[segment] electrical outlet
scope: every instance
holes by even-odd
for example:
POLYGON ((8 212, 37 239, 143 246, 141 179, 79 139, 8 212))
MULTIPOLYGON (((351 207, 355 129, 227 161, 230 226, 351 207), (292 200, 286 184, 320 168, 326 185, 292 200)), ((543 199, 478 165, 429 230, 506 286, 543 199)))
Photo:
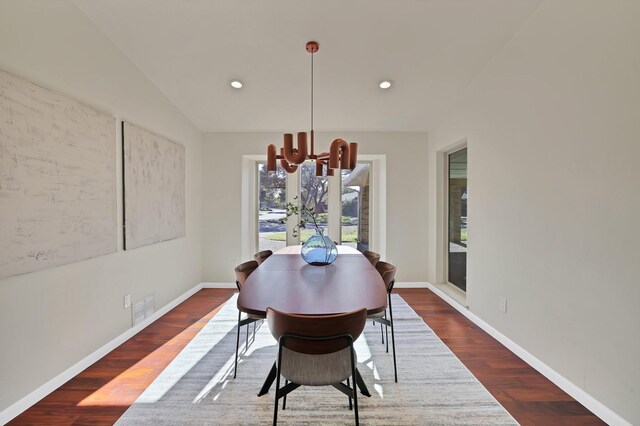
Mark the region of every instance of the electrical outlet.
POLYGON ((501 297, 500 300, 500 304, 499 309, 504 313, 508 312, 507 311, 507 298, 505 297, 501 297))
POLYGON ((124 297, 124 309, 126 309, 130 308, 131 304, 131 298, 130 294, 126 294, 124 297))

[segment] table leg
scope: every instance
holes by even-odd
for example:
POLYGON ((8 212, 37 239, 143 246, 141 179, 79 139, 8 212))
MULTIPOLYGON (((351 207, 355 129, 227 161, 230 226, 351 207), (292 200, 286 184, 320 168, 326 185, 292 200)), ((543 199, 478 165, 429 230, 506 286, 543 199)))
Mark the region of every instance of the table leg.
POLYGON ((277 372, 276 363, 275 361, 271 368, 258 395, 259 397, 264 395, 267 394, 276 377, 277 372))

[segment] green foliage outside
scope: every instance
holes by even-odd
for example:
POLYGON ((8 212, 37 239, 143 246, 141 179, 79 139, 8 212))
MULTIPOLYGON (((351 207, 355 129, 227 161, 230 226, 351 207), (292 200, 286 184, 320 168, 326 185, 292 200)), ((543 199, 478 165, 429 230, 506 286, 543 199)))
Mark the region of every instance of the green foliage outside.
MULTIPOLYGON (((341 220, 341 224, 344 225, 357 225, 357 217, 351 217, 342 215, 341 220)), ((318 213, 317 215, 316 213, 317 220, 319 224, 327 224, 328 222, 328 213, 318 213)))
MULTIPOLYGON (((357 242, 357 229, 342 229, 342 238, 343 242, 357 242)), ((272 233, 268 233, 264 235, 264 238, 275 241, 286 241, 286 232, 274 232, 272 233)), ((305 241, 316 232, 312 229, 304 229, 301 233, 301 241, 305 241)))

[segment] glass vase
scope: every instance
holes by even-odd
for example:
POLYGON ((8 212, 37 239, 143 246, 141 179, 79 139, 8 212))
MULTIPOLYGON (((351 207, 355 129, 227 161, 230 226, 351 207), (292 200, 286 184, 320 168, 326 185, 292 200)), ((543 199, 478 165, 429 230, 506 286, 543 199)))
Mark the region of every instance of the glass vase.
POLYGON ((337 247, 329 237, 323 235, 323 231, 316 229, 316 233, 313 235, 302 244, 301 254, 304 260, 308 263, 315 266, 323 266, 331 264, 336 260, 338 253, 337 247))

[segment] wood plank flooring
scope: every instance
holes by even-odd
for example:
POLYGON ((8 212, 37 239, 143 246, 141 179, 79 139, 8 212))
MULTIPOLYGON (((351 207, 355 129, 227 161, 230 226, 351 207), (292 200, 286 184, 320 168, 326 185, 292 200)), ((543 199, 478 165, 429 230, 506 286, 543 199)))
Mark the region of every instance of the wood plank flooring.
POLYGON ((605 423, 485 332, 432 292, 424 289, 398 289, 397 291, 404 299, 475 376, 522 426, 536 425, 604 425, 605 423))
POLYGON ((50 424, 85 425, 111 425, 119 418, 144 390, 215 314, 221 305, 234 293, 234 289, 203 289, 163 316, 152 324, 14 419, 9 425, 46 425, 50 424))
MULTIPOLYGON (((9 425, 33 425, 60 424, 83 425, 111 425, 118 419, 143 391, 199 331, 233 293, 232 289, 203 289, 13 420, 9 425)), ((506 409, 523 425, 599 425, 605 424, 585 408, 475 325, 432 292, 425 289, 398 289, 399 293, 506 409)))

